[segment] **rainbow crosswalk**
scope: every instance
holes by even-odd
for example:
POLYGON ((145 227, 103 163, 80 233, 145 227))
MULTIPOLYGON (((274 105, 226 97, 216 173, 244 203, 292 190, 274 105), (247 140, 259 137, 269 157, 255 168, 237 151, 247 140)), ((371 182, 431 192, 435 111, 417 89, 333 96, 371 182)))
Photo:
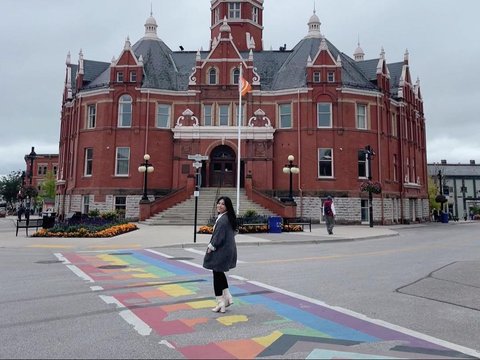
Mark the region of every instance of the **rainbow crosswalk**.
POLYGON ((152 250, 145 249, 124 251, 56 254, 72 271, 91 284, 92 290, 98 291, 101 298, 108 303, 116 304, 120 314, 140 335, 158 337, 159 342, 170 347, 186 358, 224 359, 275 358, 350 358, 354 359, 395 358, 435 358, 444 359, 476 357, 475 351, 442 341, 385 323, 380 323, 349 311, 329 306, 317 300, 307 298, 263 284, 238 278, 230 278, 230 288, 236 303, 224 314, 217 314, 210 311, 214 304, 210 272, 182 258, 173 258, 152 250), (203 336, 208 331, 208 337, 203 336))

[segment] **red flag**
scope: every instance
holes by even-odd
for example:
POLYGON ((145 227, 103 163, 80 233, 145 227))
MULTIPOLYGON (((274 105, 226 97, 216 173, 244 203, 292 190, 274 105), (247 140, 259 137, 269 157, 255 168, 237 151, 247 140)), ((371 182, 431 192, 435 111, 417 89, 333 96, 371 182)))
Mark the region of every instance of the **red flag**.
POLYGON ((249 82, 241 76, 239 80, 239 89, 241 96, 245 96, 246 94, 252 90, 252 88, 249 82))

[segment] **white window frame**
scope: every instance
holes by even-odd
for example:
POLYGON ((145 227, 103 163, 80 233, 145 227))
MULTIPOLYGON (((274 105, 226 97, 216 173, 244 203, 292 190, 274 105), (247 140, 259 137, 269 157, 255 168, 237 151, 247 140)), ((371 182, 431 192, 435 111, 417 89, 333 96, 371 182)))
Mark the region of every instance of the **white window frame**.
POLYGON ((116 149, 115 170, 115 176, 129 176, 129 171, 130 151, 130 147, 117 147, 116 149), (121 164, 126 164, 126 171, 119 172, 120 167, 121 169, 121 164), (125 152, 122 155, 121 152, 125 152))
POLYGON ((368 129, 368 106, 365 104, 356 104, 356 125, 357 129, 366 130, 368 129))
POLYGON ((313 82, 316 83, 320 83, 321 81, 321 73, 320 71, 317 71, 313 72, 313 82))
POLYGON ((320 128, 332 128, 332 103, 323 102, 319 102, 318 104, 317 102, 317 127, 320 128), (320 122, 322 115, 326 115, 327 113, 329 117, 328 123, 329 121, 329 124, 327 125, 321 125, 320 122), (324 111, 322 112, 320 112, 320 107, 324 106, 322 105, 328 105, 329 107, 329 109, 328 113, 324 111))
POLYGON ((228 14, 229 14, 228 18, 231 19, 241 19, 241 2, 230 2, 228 5, 228 14))
POLYGON ((234 68, 232 71, 231 79, 231 83, 235 85, 239 85, 240 71, 238 68, 234 68))
POLYGON ((333 71, 329 71, 327 74, 327 82, 331 83, 335 82, 335 72, 333 71))
POLYGON ((127 196, 115 196, 114 199, 114 211, 118 213, 119 211, 123 211, 124 213, 124 215, 126 215, 127 201, 127 196), (120 199, 122 199, 122 202, 119 202, 120 199))
POLYGON ((214 11, 214 23, 216 24, 220 22, 220 10, 218 6, 217 6, 214 11))
POLYGON ((122 71, 120 71, 116 73, 116 82, 119 83, 124 81, 124 75, 122 71))
POLYGON ((364 149, 360 149, 359 151, 358 149, 358 177, 361 179, 366 179, 368 176, 368 166, 367 157, 366 153, 364 149), (363 166, 363 174, 361 170, 363 166))
POLYGON ((397 125, 397 118, 396 114, 393 113, 391 116, 391 134, 393 137, 397 137, 398 136, 397 125))
POLYGON ((213 67, 209 69, 207 75, 207 83, 210 85, 214 85, 218 84, 218 72, 216 68, 213 67))
POLYGON ((278 117, 279 121, 278 122, 278 128, 284 129, 291 128, 293 127, 292 114, 292 104, 290 103, 280 103, 282 104, 278 104, 278 117), (284 121, 288 121, 288 124, 284 124, 284 121))
POLYGON ((89 213, 90 199, 90 195, 83 195, 82 198, 82 212, 83 214, 87 214, 89 213))
POLYGON ((137 75, 136 71, 130 71, 129 76, 130 83, 131 82, 136 82, 137 80, 137 75))
POLYGON ((123 128, 128 128, 132 126, 133 110, 133 101, 131 96, 127 94, 123 94, 119 99, 118 110, 118 127, 123 128))
POLYGON ((156 127, 165 129, 166 128, 170 128, 171 124, 171 119, 172 107, 170 104, 158 103, 157 106, 156 127))
POLYGON ((259 8, 255 6, 253 6, 252 9, 252 20, 253 22, 258 24, 259 22, 259 8))
POLYGON ((212 126, 213 124, 213 114, 214 108, 213 104, 204 104, 203 107, 203 125, 206 126, 212 126))
POLYGON ((218 115, 217 122, 218 126, 229 126, 230 122, 230 104, 219 104, 218 107, 218 115), (227 124, 222 123, 225 119, 225 114, 226 116, 227 124), (224 110, 226 109, 226 115, 224 111, 224 110))
POLYGON ((89 177, 91 177, 93 174, 93 160, 94 152, 93 148, 85 148, 84 156, 85 154, 84 163, 84 176, 89 177))
POLYGON ((318 177, 321 178, 333 178, 334 176, 334 164, 333 149, 331 148, 318 148, 318 177), (322 162, 323 164, 328 163, 330 163, 330 170, 331 174, 330 175, 326 174, 322 174, 322 162))
MULTIPOLYGON (((239 111, 238 113, 239 108, 239 104, 235 102, 234 106, 234 110, 235 112, 233 117, 235 120, 235 124, 234 122, 233 126, 237 126, 238 122, 238 117, 239 111)), ((242 121, 240 126, 245 126, 247 116, 246 115, 246 105, 244 102, 242 105, 242 121)))
POLYGON ((87 105, 87 121, 86 128, 88 129, 92 129, 96 127, 96 104, 91 104, 87 105))

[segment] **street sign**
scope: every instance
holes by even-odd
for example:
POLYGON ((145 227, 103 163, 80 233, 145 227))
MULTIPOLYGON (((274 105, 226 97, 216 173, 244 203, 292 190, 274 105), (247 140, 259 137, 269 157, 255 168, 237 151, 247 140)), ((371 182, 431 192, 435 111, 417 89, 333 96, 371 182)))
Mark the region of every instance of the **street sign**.
POLYGON ((194 191, 194 195, 195 197, 199 197, 200 191, 194 191))
POLYGON ((195 167, 197 169, 202 167, 202 163, 200 162, 195 161, 194 163, 193 161, 193 167, 195 167))
POLYGON ((210 157, 199 154, 196 154, 194 155, 188 155, 188 158, 189 160, 193 160, 197 162, 201 162, 203 160, 208 160, 209 158, 210 157))

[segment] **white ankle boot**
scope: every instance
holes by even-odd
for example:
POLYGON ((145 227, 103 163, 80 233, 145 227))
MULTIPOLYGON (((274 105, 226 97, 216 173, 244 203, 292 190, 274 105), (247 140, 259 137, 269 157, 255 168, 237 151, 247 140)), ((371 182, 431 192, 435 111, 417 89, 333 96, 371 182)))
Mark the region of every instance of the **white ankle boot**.
POLYGON ((223 290, 223 296, 225 304, 226 308, 227 307, 233 304, 233 298, 228 288, 227 288, 223 290))
POLYGON ((225 309, 226 305, 223 296, 216 296, 217 305, 213 308, 212 309, 213 312, 216 312, 225 313, 225 309))

